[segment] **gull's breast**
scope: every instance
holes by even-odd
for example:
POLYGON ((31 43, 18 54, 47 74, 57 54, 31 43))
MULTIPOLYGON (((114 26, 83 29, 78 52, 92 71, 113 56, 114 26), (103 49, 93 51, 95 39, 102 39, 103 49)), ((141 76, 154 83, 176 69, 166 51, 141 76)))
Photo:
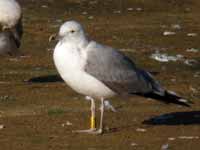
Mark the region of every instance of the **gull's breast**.
POLYGON ((100 98, 102 97, 106 98, 111 97, 115 95, 115 93, 104 84, 100 81, 94 77, 84 71, 84 67, 86 60, 86 54, 82 53, 75 47, 69 45, 59 44, 55 47, 54 54, 54 62, 57 69, 63 79, 72 89, 81 94, 91 96, 96 98, 100 98))

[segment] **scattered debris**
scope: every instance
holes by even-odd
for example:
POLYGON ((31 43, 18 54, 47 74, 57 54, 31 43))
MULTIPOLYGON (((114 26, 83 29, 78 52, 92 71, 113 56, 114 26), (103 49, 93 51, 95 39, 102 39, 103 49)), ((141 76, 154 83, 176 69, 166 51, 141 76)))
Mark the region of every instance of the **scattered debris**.
POLYGON ((173 141, 177 138, 171 137, 169 137, 168 140, 173 141))
POLYGON ((189 139, 187 140, 194 139, 199 139, 199 136, 180 136, 177 138, 182 139, 189 139))
POLYGON ((196 78, 200 77, 200 72, 195 72, 194 77, 196 78))
POLYGON ((71 122, 67 121, 66 124, 67 126, 71 126, 73 124, 71 122))
POLYGON ((139 132, 146 132, 148 130, 141 128, 137 128, 136 131, 139 132))
POLYGON ((105 131, 108 131, 113 130, 107 126, 104 127, 105 131))
POLYGON ((191 52, 198 53, 196 52, 200 51, 199 49, 191 48, 186 49, 187 52, 191 52))
POLYGON ((157 51, 151 55, 150 58, 151 58, 160 62, 167 62, 171 61, 175 62, 177 61, 181 61, 185 64, 191 66, 197 63, 198 63, 198 61, 194 59, 185 59, 183 55, 179 54, 178 54, 174 56, 169 56, 168 54, 164 53, 162 54, 158 51, 157 51))
POLYGON ((0 130, 3 130, 1 129, 5 128, 5 126, 1 124, 0 126, 0 130))
POLYGON ((109 110, 109 109, 114 112, 117 112, 117 110, 112 106, 108 100, 105 100, 104 103, 105 108, 109 110))
POLYGON ((135 11, 142 11, 143 9, 139 7, 135 9, 137 10, 135 11))
POLYGON ((1 102, 6 101, 10 101, 14 100, 14 98, 7 95, 3 96, 0 96, 0 101, 3 101, 1 102))
POLYGON ((169 148, 169 144, 164 144, 163 146, 162 144, 161 150, 168 150, 169 148))
POLYGON ((170 80, 173 82, 176 82, 176 79, 174 78, 170 80))
POLYGON ((91 20, 95 18, 93 16, 89 16, 88 19, 91 20))
POLYGON ((55 34, 51 34, 48 39, 48 43, 49 42, 56 40, 56 38, 57 34, 53 33, 55 34))
POLYGON ((127 8, 128 11, 133 11, 135 9, 131 8, 127 8))
POLYGON ((64 21, 61 19, 56 19, 57 24, 58 23, 62 23, 64 21))
POLYGON ((187 33, 187 36, 192 37, 194 37, 198 35, 197 33, 187 33))
POLYGON ((28 55, 21 55, 20 58, 30 58, 32 56, 28 55))
POLYGON ((96 0, 92 0, 94 1, 89 1, 89 4, 92 5, 98 4, 98 1, 96 0))
POLYGON ((186 13, 187 12, 190 12, 191 10, 191 8, 185 8, 186 13))
POLYGON ((160 25, 161 28, 167 28, 169 26, 165 25, 160 25))
MULTIPOLYGON (((9 84, 11 82, 1 81, 0 80, 0 84, 9 84)), ((0 99, 1 99, 1 98, 0 97, 0 99)))
POLYGON ((173 56, 169 56, 168 54, 164 53, 162 54, 158 51, 157 51, 149 57, 151 57, 151 58, 161 62, 164 62, 175 61, 179 60, 183 58, 183 55, 177 54, 179 55, 173 56))
POLYGON ((172 24, 171 27, 172 29, 176 29, 180 30, 181 28, 182 27, 178 24, 172 24))
POLYGON ((44 8, 48 8, 48 6, 47 5, 43 5, 40 7, 44 8))
POLYGON ((116 10, 112 12, 115 14, 120 14, 122 12, 120 10, 116 10))
POLYGON ((169 31, 164 31, 163 34, 164 36, 175 35, 176 33, 177 32, 169 31))
POLYGON ((131 146, 134 146, 132 147, 139 145, 137 143, 133 142, 132 141, 131 146))
POLYGON ((17 58, 9 58, 9 61, 14 62, 16 62, 20 60, 17 58))
POLYGON ((197 61, 193 59, 186 59, 185 61, 184 59, 184 64, 191 66, 197 63, 197 61))
POLYGON ((198 90, 191 86, 188 88, 194 93, 198 93, 198 90))
MULTIPOLYGON (((180 136, 176 138, 181 139, 189 139, 187 140, 195 139, 199 139, 199 136, 180 136)), ((169 137, 168 140, 172 141, 176 139, 175 137, 169 137)))
POLYGON ((72 123, 69 121, 64 122, 66 123, 62 123, 62 127, 68 126, 72 126, 72 123))
POLYGON ((89 14, 85 11, 81 13, 84 15, 86 15, 89 14))
POLYGON ((128 49, 123 48, 125 49, 120 49, 120 51, 125 52, 135 52, 136 50, 135 49, 131 49, 127 48, 128 49))

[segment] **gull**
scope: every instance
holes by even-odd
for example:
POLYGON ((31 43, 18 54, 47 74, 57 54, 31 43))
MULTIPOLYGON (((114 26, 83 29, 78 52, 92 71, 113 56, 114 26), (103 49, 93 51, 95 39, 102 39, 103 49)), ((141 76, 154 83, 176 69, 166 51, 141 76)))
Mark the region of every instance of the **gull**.
POLYGON ((18 2, 14 0, 0 0, 0 55, 5 54, 9 54, 14 55, 18 53, 18 48, 20 47, 22 35, 23 34, 22 17, 22 11, 20 6, 18 2))
POLYGON ((91 108, 90 129, 84 130, 78 130, 74 132, 82 132, 98 134, 104 133, 103 132, 104 100, 118 95, 126 96, 137 95, 148 97, 168 103, 173 103, 185 106, 190 106, 188 101, 182 98, 175 93, 167 90, 160 85, 152 76, 151 74, 144 70, 136 66, 133 61, 118 50, 108 46, 99 43, 89 39, 86 34, 81 24, 74 20, 70 20, 61 25, 58 35, 59 40, 54 50, 53 55, 53 59, 58 72, 66 83, 74 90, 80 94, 84 95, 89 97, 91 101, 91 108), (100 110, 101 114, 100 119, 99 129, 96 128, 95 115, 95 100, 100 100, 101 104, 100 110))

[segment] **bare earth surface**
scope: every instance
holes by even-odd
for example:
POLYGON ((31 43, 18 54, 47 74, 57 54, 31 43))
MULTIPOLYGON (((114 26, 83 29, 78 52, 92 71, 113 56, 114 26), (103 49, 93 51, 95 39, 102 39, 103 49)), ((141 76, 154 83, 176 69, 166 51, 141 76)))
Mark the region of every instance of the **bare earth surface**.
POLYGON ((21 50, 25 57, 18 58, 8 57, 0 57, 0 150, 66 150, 70 149, 105 150, 129 149, 146 150, 199 150, 200 144, 200 33, 200 1, 194 0, 111 0, 20 0, 24 14, 24 35, 21 50), (79 129, 85 129, 89 127, 89 111, 90 105, 88 101, 84 100, 84 96, 79 95, 71 90, 59 77, 55 69, 53 62, 51 49, 55 46, 55 43, 48 43, 48 39, 50 35, 57 32, 60 25, 65 21, 72 19, 80 21, 85 27, 91 38, 103 43, 122 50, 129 56, 140 66, 153 73, 155 77, 167 88, 176 92, 195 103, 191 108, 186 108, 174 105, 167 105, 153 100, 135 96, 127 98, 117 97, 111 101, 117 112, 106 111, 104 120, 106 132, 102 135, 93 135, 72 133, 72 130, 79 129), (167 62, 159 62, 149 57, 157 51, 173 56, 182 55, 184 60, 193 60, 191 65, 187 65, 183 60, 167 62), (173 35, 162 35, 167 32, 174 32, 173 35), (192 48, 197 51, 186 51, 192 48))

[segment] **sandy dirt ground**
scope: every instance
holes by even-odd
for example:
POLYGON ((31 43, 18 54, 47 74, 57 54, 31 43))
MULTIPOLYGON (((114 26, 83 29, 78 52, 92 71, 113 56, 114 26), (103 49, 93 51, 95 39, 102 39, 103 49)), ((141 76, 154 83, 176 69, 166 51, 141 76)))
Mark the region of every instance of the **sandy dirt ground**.
POLYGON ((200 35, 200 1, 194 0, 112 0, 18 0, 23 8, 23 15, 24 33, 21 50, 24 57, 0 57, 0 150, 66 150, 70 149, 103 150, 131 149, 144 150, 199 150, 200 146, 200 35), (167 105, 150 99, 134 96, 128 98, 118 97, 113 98, 111 102, 118 111, 115 113, 108 110, 105 113, 105 134, 101 135, 93 135, 72 133, 72 130, 79 129, 85 129, 89 127, 89 122, 90 104, 80 95, 71 90, 59 77, 53 63, 52 53, 55 43, 49 43, 48 39, 51 34, 58 32, 59 27, 64 21, 73 19, 81 22, 92 39, 119 49, 123 51, 140 66, 153 73, 156 79, 158 79, 166 88, 174 91, 186 98, 192 100, 194 103, 191 108, 186 108, 171 104, 167 105), (149 57, 156 52, 173 56, 182 56, 181 60, 166 62, 160 62, 149 57), (188 66, 186 60, 189 60, 190 64, 188 66))

